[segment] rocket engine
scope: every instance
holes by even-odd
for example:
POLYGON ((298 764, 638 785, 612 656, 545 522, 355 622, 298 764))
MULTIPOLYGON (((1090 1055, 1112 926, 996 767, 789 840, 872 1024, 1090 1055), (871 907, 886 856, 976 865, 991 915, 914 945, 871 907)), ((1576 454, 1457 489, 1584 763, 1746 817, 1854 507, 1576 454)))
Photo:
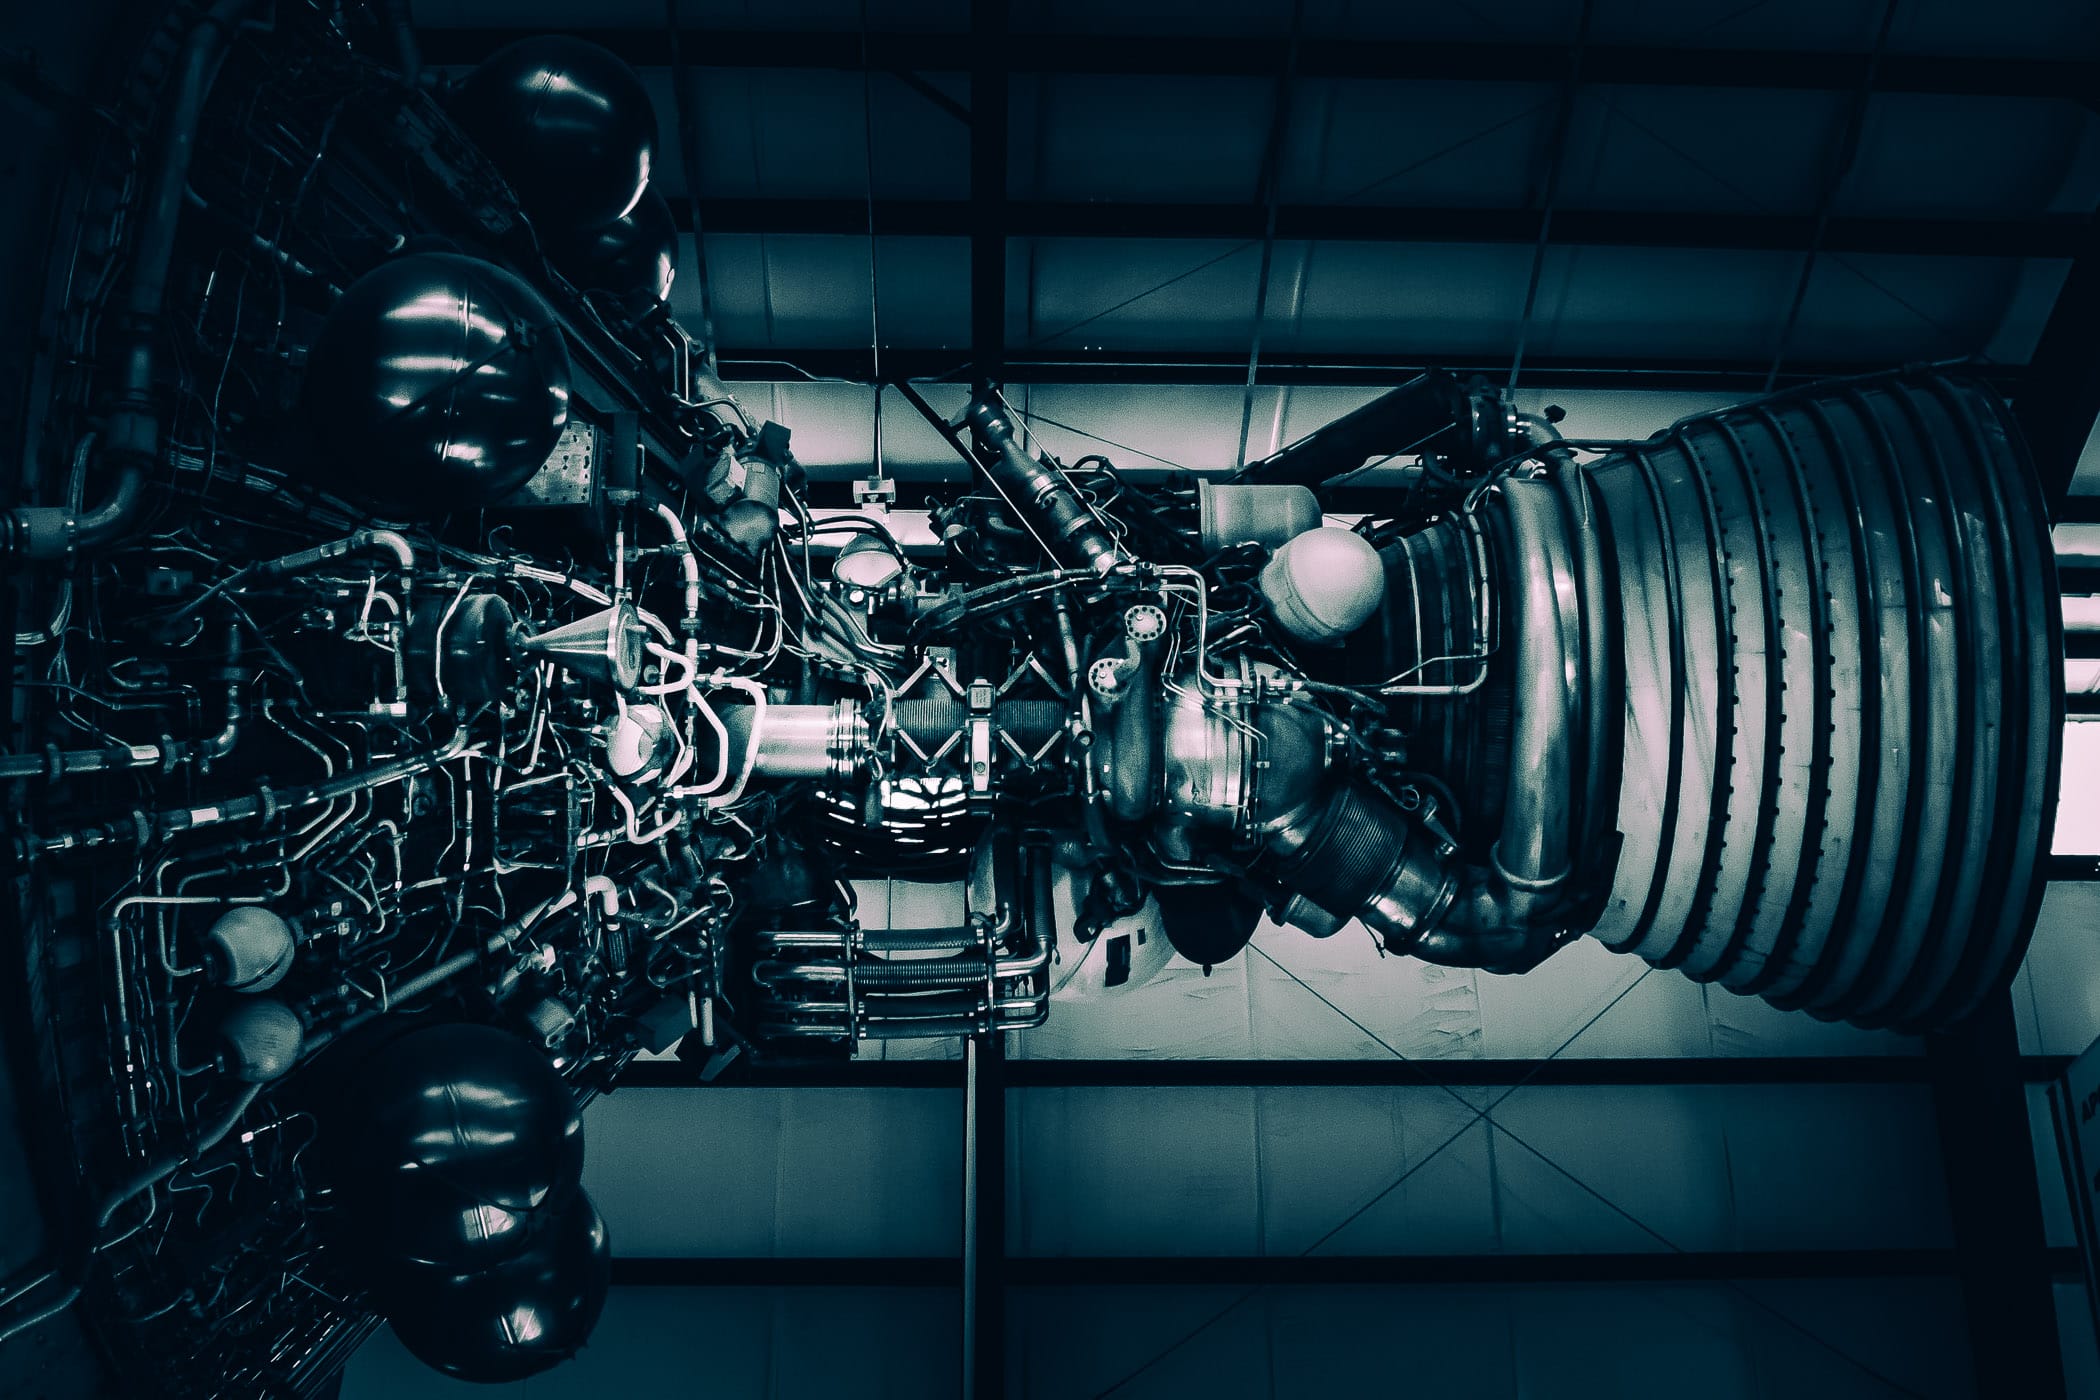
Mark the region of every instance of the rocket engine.
POLYGON ((58 1129, 40 1149, 53 1252, 0 1287, 0 1340, 86 1300, 132 1395, 313 1394, 383 1314, 426 1361, 472 1379, 529 1375, 580 1346, 604 1298, 610 1242, 583 1190, 580 1108, 645 1051, 849 1054, 867 1040, 1018 1032, 1046 1017, 1056 967, 1148 904, 1178 952, 1206 967, 1237 955, 1261 918, 1443 964, 1532 975, 1577 937, 1810 1014, 1917 1032, 1960 1019, 2018 967, 2038 905, 2062 729, 2059 620, 2043 500, 2003 402, 1958 365, 1818 385, 1675 423, 1642 443, 1572 440, 1495 389, 1431 371, 1230 478, 1140 477, 1101 457, 1059 461, 989 384, 951 419, 901 385, 971 469, 913 531, 870 481, 856 510, 812 509, 787 425, 753 420, 667 307, 676 225, 650 177, 656 121, 632 72, 578 40, 520 43, 448 89, 330 5, 219 3, 148 38, 107 141, 71 190, 49 294, 56 337, 22 498, 0 511, 0 547, 16 596, 13 740, 0 748, 19 939, 7 1013, 35 1048, 24 1094, 58 1129), (887 930, 858 918, 851 880, 885 874, 966 882, 970 912, 950 928, 887 930), (1334 483, 1390 459, 1369 514, 1335 515, 1334 483))

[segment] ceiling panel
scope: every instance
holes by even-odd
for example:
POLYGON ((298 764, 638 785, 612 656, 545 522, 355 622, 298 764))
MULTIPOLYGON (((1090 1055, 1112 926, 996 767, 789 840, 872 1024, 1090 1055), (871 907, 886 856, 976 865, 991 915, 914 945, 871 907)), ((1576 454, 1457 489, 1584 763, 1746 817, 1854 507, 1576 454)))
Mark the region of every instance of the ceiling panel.
POLYGON ((1837 209, 1845 213, 1884 216, 1961 216, 2011 218, 2051 213, 2090 214, 2100 199, 2100 114, 2070 104, 2043 100, 2006 100, 1904 93, 1877 95, 1868 106, 1857 159, 1843 186, 1837 209))
POLYGON ((1970 355, 1983 349, 1995 334, 2020 280, 2021 265, 2017 260, 1903 257, 1827 254, 1818 259, 1789 352, 1795 358, 1811 360, 1886 360, 1890 364, 1970 355))
POLYGON ((1009 191, 1016 199, 1131 200, 1249 203, 1257 198, 1261 163, 1273 107, 1274 82, 1256 78, 1071 75, 1017 76, 1013 82, 1009 191))
MULTIPOLYGON (((1872 45, 1886 0, 1714 0, 1592 0, 1591 40, 1605 44, 1827 51, 1863 51, 1872 45)), ((1687 72, 1685 82, 1697 82, 1697 72, 1687 72)))
MULTIPOLYGON (((877 197, 905 199, 960 198, 967 196, 968 128, 892 74, 876 73, 864 97, 862 75, 807 69, 702 69, 694 81, 703 151, 701 189, 707 197, 860 198, 867 194, 871 159, 877 197), (873 112, 874 149, 867 149, 865 111, 873 112)), ((659 145, 652 177, 668 195, 684 195, 686 183, 670 69, 639 69, 658 114, 659 145)), ((966 103, 967 82, 949 75, 938 82, 966 103)))
POLYGON ((2071 266, 2066 260, 2029 259, 2022 262, 1995 331, 1980 352, 1996 364, 2025 365, 2031 358, 2071 266))
POLYGON ((1521 311, 1531 249, 1521 245, 1386 245, 1359 243, 1326 243, 1279 248, 1265 347, 1280 355, 1295 350, 1361 350, 1449 357, 1503 354, 1512 341, 1521 311))
MULTIPOLYGON (((683 27, 771 30, 858 30, 864 21, 876 30, 923 32, 964 29, 968 26, 969 0, 676 0, 678 18, 683 27)), ((413 21, 420 26, 497 27, 566 29, 615 27, 659 30, 667 24, 666 6, 659 0, 412 0, 413 21)))
POLYGON ((1799 257, 1785 254, 1657 249, 1552 247, 1547 250, 1528 345, 1529 354, 1570 358, 1756 358, 1773 344, 1799 269, 1799 257))
POLYGON ((2067 59, 2100 57, 2100 7, 2087 0, 1992 0, 1988 4, 1972 0, 1903 0, 1892 28, 1890 46, 1895 52, 1919 52, 1971 56, 2030 56, 2067 59))
POLYGON ((1304 32, 1309 36, 1454 41, 1490 41, 1544 43, 1563 42, 1575 36, 1583 0, 1466 0, 1462 3, 1394 3, 1390 0, 1305 0, 1304 32))
POLYGON ((1025 243, 1025 278, 1009 290, 1025 309, 1025 324, 1011 328, 1017 344, 1065 349, 1159 347, 1201 350, 1247 345, 1260 261, 1258 243, 1181 240, 1038 238, 1025 243))
POLYGON ((1386 83, 1354 79, 1308 79, 1297 83, 1280 184, 1283 200, 1293 203, 1489 207, 1522 204, 1529 190, 1534 152, 1549 124, 1555 91, 1547 85, 1515 83, 1386 83))
POLYGON ((1822 185, 1825 154, 1844 118, 1844 98, 1833 93, 1745 89, 1647 88, 1618 86, 1581 88, 1575 104, 1557 203, 1566 208, 1737 212, 1767 214, 1812 213, 1822 185))
POLYGON ((1291 0, 1013 0, 1010 28, 1018 34, 1030 31, 1095 33, 1284 36, 1290 31, 1291 0))
MULTIPOLYGON (((865 346, 871 342, 869 241, 854 236, 714 234, 705 238, 719 343, 743 349, 772 346, 823 348, 865 346)), ((966 344, 968 316, 967 243, 963 240, 920 237, 877 238, 881 333, 884 341, 923 347, 966 344)), ((684 325, 699 325, 696 278, 681 276, 673 286, 672 311, 684 325)))

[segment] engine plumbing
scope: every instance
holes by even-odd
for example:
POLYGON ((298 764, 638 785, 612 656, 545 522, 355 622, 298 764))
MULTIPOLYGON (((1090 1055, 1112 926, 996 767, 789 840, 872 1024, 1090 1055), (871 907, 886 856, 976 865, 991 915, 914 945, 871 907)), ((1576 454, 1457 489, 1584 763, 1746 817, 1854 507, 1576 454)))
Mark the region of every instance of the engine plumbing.
POLYGON ((383 40, 310 5, 219 3, 135 83, 160 139, 96 165, 51 285, 69 349, 55 367, 29 496, 0 520, 19 599, 14 737, 0 758, 20 921, 41 951, 36 1009, 62 1154, 83 1184, 64 1252, 0 1288, 0 1336, 88 1296, 189 1395, 325 1379, 382 1313, 425 1361, 476 1380, 530 1375, 580 1346, 606 1296, 608 1239, 581 1182, 580 1108, 640 1055, 848 1055, 872 1040, 1023 1032, 1049 1016, 1054 980, 1108 930, 1141 914, 1206 969, 1238 955, 1262 920, 1448 965, 1529 974, 1578 937, 1818 1016, 1920 1031, 1955 1021, 2013 974, 2032 928, 2060 742, 2057 619, 2043 509, 2024 450, 1996 393, 1956 366, 1818 385, 1675 423, 1642 443, 1573 440, 1496 389, 1431 370, 1230 477, 1135 472, 1099 455, 1062 461, 992 385, 946 416, 901 384, 971 474, 906 512, 884 479, 819 510, 786 425, 751 418, 669 310, 676 225, 650 177, 656 123, 638 80, 611 54, 567 38, 515 44, 451 87, 399 71, 383 40), (893 930, 859 916, 854 879, 956 881, 968 903, 950 926, 893 930))

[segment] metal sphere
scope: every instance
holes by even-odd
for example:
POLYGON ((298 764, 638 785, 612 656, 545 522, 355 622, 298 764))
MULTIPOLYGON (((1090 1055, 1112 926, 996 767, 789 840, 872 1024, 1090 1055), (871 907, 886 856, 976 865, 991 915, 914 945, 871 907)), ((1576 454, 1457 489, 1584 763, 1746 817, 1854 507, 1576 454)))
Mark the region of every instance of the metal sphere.
POLYGON ((453 1270, 484 1266, 527 1251, 566 1210, 581 1177, 582 1127, 569 1089, 542 1054, 513 1034, 485 1025, 460 1023, 426 1026, 389 1041, 354 1068, 341 1102, 329 1113, 323 1165, 337 1196, 344 1239, 367 1272, 380 1277, 403 1261, 453 1270))
POLYGON ((420 253, 387 263, 355 281, 328 317, 311 350, 303 396, 322 487, 366 499, 403 518, 422 518, 489 505, 523 484, 546 460, 568 419, 571 365, 553 313, 534 289, 498 266, 460 254, 420 253))
POLYGON ((622 60, 601 46, 569 36, 543 35, 510 43, 489 57, 464 80, 452 103, 453 116, 503 173, 543 236, 592 229, 612 222, 632 210, 647 184, 657 139, 656 112, 638 77, 622 60))
POLYGON ((620 298, 646 304, 667 302, 675 275, 679 236, 673 211, 664 195, 653 188, 646 190, 631 210, 604 226, 554 242, 549 254, 562 273, 583 290, 606 292, 620 298))
POLYGON ((456 1378, 483 1383, 514 1381, 542 1372, 573 1356, 589 1338, 609 1292, 611 1253, 606 1226, 587 1194, 577 1192, 550 1229, 519 1256, 477 1271, 456 1273, 416 1268, 402 1269, 376 1287, 377 1302, 403 1346, 424 1363, 456 1378))

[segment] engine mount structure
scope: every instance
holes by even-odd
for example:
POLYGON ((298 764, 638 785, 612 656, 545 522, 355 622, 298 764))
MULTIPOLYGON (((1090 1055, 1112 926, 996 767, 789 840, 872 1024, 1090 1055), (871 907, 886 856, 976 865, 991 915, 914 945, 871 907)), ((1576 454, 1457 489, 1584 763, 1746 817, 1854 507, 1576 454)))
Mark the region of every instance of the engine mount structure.
POLYGON ((618 58, 575 39, 526 40, 447 87, 329 7, 219 0, 141 36, 112 141, 76 175, 48 284, 57 342, 21 498, 0 511, 0 547, 16 591, 11 742, 0 752, 14 916, 8 1008, 53 1132, 37 1165, 56 1220, 49 1259, 0 1286, 0 1339, 74 1305, 132 1395, 314 1395, 382 1316, 421 1359, 470 1380, 524 1377, 573 1353, 606 1297, 610 1241, 582 1180, 581 1108, 641 1054, 848 1055, 875 1039, 985 1036, 1040 1025, 1059 969, 1141 910, 1197 965, 1237 956, 1262 919, 1450 966, 1530 974, 1577 937, 1812 1015, 1921 1032, 1957 1021, 2015 973, 2040 901, 2063 724, 2059 610, 2043 499, 2005 404, 1961 365, 1818 384, 1673 424, 1644 442, 1574 441, 1497 389, 1430 371, 1227 479, 1125 475, 1106 457, 1059 461, 992 385, 949 419, 901 385, 971 468, 910 530, 872 482, 859 509, 812 509, 787 426, 750 418, 668 310, 676 226, 648 175, 659 142, 644 89, 618 58), (855 878, 959 881, 968 911, 953 927, 893 931, 858 917, 855 878), (1332 484, 1391 457, 1371 514, 1335 515, 1332 484))

